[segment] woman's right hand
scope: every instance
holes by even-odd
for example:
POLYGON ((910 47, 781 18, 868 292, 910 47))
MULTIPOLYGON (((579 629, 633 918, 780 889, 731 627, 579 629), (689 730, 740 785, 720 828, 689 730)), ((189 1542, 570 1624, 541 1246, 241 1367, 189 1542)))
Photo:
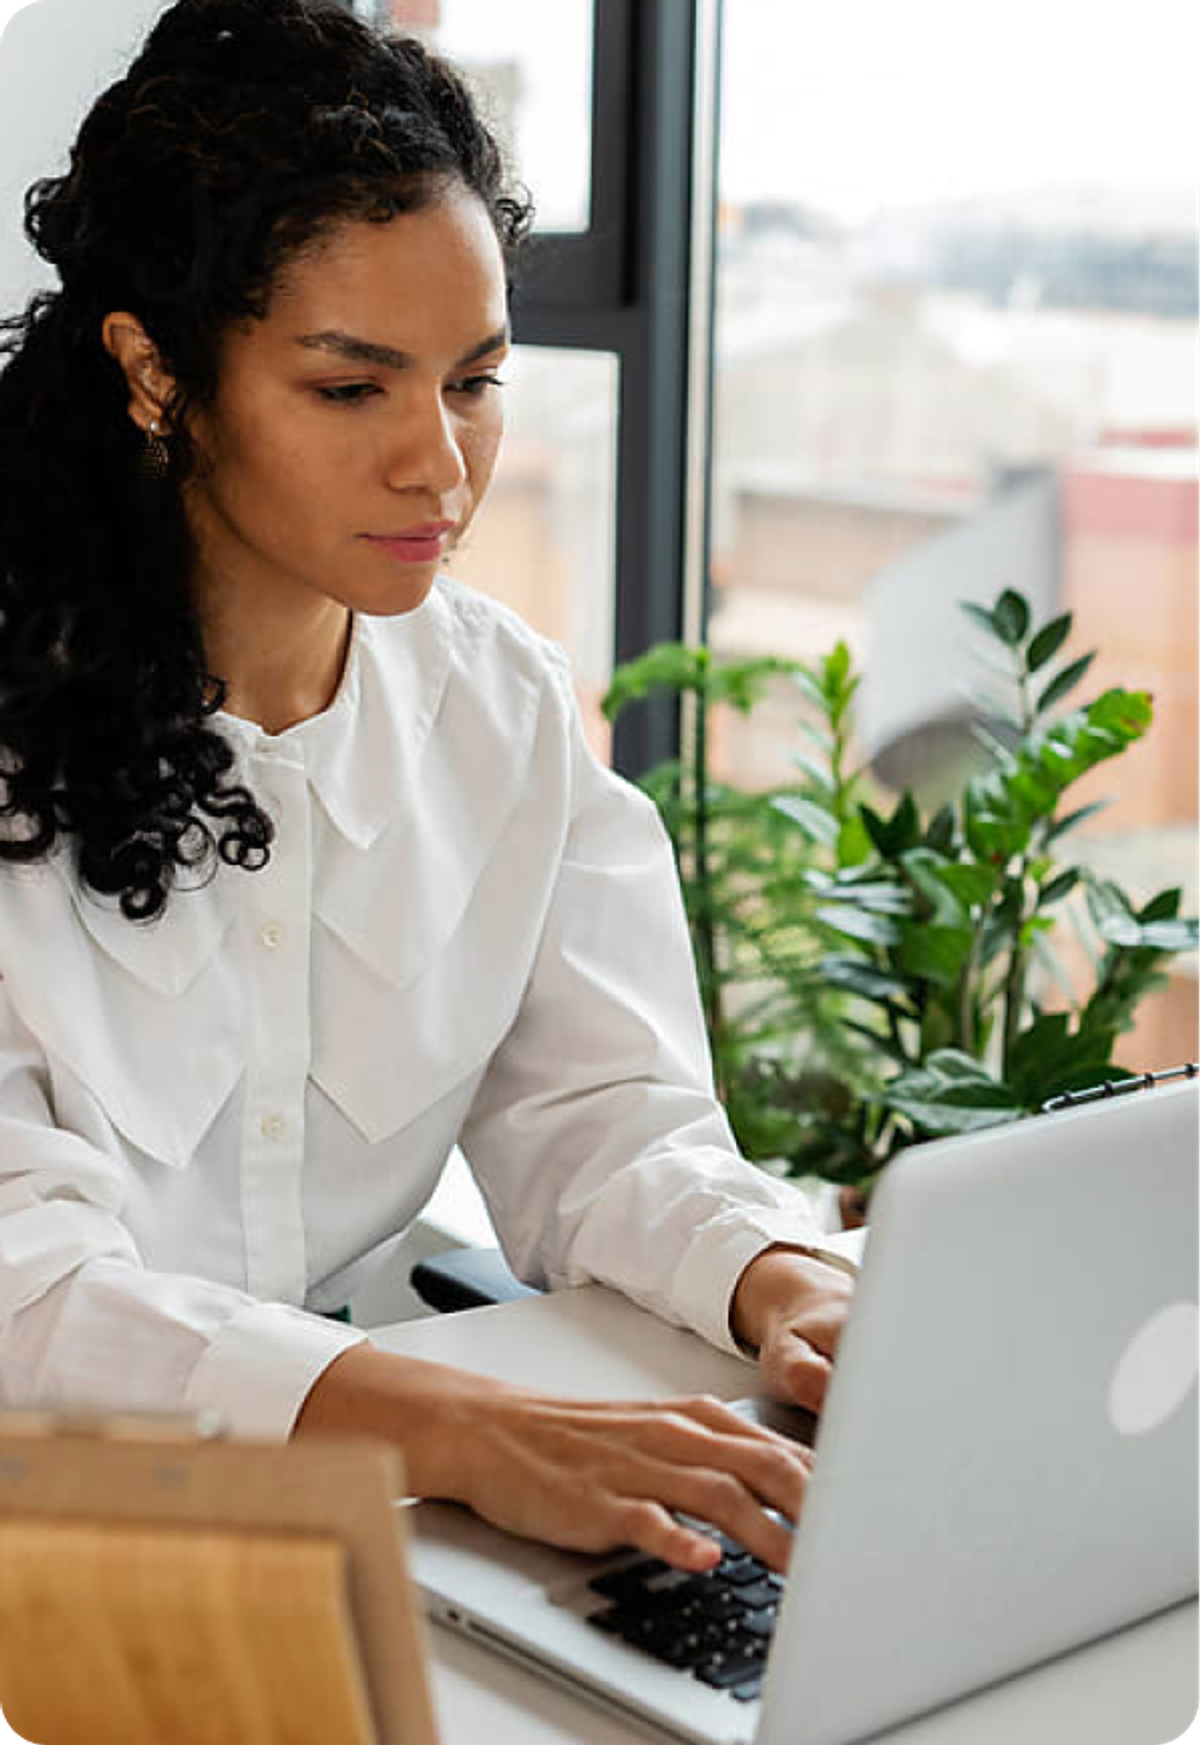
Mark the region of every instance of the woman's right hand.
POLYGON ((721 1555, 714 1540, 676 1520, 677 1512, 713 1524, 780 1573, 787 1569, 792 1531, 771 1512, 796 1521, 813 1461, 809 1450, 742 1418, 708 1395, 667 1401, 593 1402, 554 1397, 380 1351, 364 1343, 334 1361, 314 1386, 296 1424, 296 1435, 355 1431, 382 1436, 401 1447, 412 1493, 463 1502, 488 1521, 513 1533, 563 1547, 596 1552, 632 1546, 690 1572, 711 1568, 721 1555))

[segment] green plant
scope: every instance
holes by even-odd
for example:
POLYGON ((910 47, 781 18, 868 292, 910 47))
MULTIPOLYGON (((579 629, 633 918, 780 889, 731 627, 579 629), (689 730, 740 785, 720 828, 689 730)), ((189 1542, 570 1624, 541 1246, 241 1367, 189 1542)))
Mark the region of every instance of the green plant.
POLYGON ((717 665, 707 652, 666 643, 619 670, 604 705, 612 719, 633 699, 663 687, 686 697, 690 719, 681 758, 651 771, 643 784, 660 806, 677 854, 721 1096, 746 1155, 796 1173, 868 1187, 898 1149, 921 1139, 966 1132, 1034 1112, 1051 1096, 1123 1074, 1112 1062, 1115 1044, 1171 955, 1197 946, 1196 920, 1180 916, 1181 891, 1166 889, 1139 906, 1114 882, 1061 859, 1063 839, 1105 802, 1064 810, 1065 796, 1082 775, 1143 737, 1152 719, 1151 699, 1143 692, 1112 689, 1077 709, 1058 707, 1092 664, 1090 653, 1053 669, 1072 627, 1070 613, 1035 628, 1024 597, 1007 589, 990 608, 964 606, 988 640, 1008 693, 992 710, 993 729, 979 731, 987 765, 928 817, 910 792, 883 812, 863 770, 851 766, 852 702, 859 682, 844 644, 813 666, 772 659, 717 665), (796 782, 752 795, 714 780, 710 769, 711 711, 719 702, 749 712, 776 676, 787 675, 809 705, 796 782), (1088 986, 1072 985, 1053 946, 1067 916, 1089 949, 1088 986), (1042 988, 1056 988, 1062 1005, 1050 1011, 1042 988))

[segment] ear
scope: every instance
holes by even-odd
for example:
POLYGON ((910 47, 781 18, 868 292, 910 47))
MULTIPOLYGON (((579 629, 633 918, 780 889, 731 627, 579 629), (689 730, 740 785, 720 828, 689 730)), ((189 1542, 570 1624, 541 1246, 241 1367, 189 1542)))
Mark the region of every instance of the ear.
POLYGON ((163 366, 157 349, 137 316, 123 311, 109 313, 102 323, 102 337, 105 348, 123 370, 129 389, 129 416, 144 431, 148 431, 152 423, 164 424, 173 383, 163 366))

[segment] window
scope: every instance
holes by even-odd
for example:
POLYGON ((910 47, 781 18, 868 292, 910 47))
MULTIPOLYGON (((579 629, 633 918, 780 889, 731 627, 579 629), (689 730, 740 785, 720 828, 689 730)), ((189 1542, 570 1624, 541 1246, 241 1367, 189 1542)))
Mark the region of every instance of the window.
POLYGON ((519 177, 536 193, 539 229, 559 233, 585 232, 591 223, 591 187, 593 0, 509 0, 501 7, 492 0, 441 0, 440 5, 409 8, 414 26, 471 79, 519 177))
MULTIPOLYGON (((514 603, 536 626, 562 638, 572 656, 593 741, 604 751, 608 737, 595 708, 614 664, 682 631, 686 564, 703 574, 695 504, 696 446, 688 443, 689 413, 704 411, 688 361, 707 352, 705 274, 692 305, 692 263, 707 208, 692 192, 714 147, 711 126, 695 131, 698 50, 715 36, 715 0, 647 7, 634 0, 510 0, 354 0, 354 9, 375 23, 414 32, 444 51, 474 79, 538 204, 539 222, 527 251, 514 308, 516 351, 507 402, 512 435, 471 549, 458 559, 458 574, 514 603)), ((640 706, 621 718, 610 749, 614 764, 633 773, 672 750, 677 732, 666 702, 640 706)))
MULTIPOLYGON (((817 8, 782 0, 725 0, 710 631, 718 650, 815 656, 844 636, 866 671, 860 720, 863 748, 884 784, 935 790, 955 776, 969 742, 971 642, 953 602, 1017 586, 1041 614, 1072 610, 1078 650, 1101 649, 1088 686, 1142 685, 1155 695, 1156 721, 1147 741, 1079 786, 1080 801, 1114 794, 1116 803, 1077 837, 1080 853, 1139 892, 1178 882, 1195 911, 1197 755, 1197 257, 1191 60, 1182 12, 1167 0, 1146 0, 1133 29, 1123 13, 1080 14, 1063 0, 1016 0, 982 42, 976 13, 935 0, 817 8)), ((1161 998, 1123 1057, 1144 1067, 1196 1054, 1195 974, 1161 998)), ((723 743, 726 773, 750 780, 784 775, 794 719, 783 698, 748 731, 731 722, 723 743)))
POLYGON ((562 644, 569 653, 590 740, 599 754, 608 755, 609 732, 598 707, 612 671, 615 513, 615 463, 619 377, 617 360, 609 353, 516 346, 504 371, 508 418, 502 457, 492 489, 463 548, 450 559, 449 574, 513 607, 531 625, 562 644))

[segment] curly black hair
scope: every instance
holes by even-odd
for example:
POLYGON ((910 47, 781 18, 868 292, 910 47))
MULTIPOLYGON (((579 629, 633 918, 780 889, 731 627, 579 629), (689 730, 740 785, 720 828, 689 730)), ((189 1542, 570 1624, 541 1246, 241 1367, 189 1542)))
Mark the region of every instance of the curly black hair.
POLYGON ((528 198, 507 184, 499 151, 458 74, 414 39, 378 33, 335 4, 314 0, 179 0, 157 22, 127 74, 100 97, 81 126, 66 175, 36 183, 26 196, 26 232, 62 282, 0 325, 0 855, 0 862, 39 861, 65 841, 76 848, 80 880, 96 892, 118 896, 125 917, 144 921, 160 914, 183 868, 211 877, 219 861, 253 871, 269 859, 272 822, 234 775, 234 750, 210 719, 226 698, 223 683, 208 671, 190 580, 195 554, 180 491, 198 465, 186 415, 215 401, 221 340, 233 324, 263 317, 286 264, 339 221, 380 221, 426 206, 450 178, 468 186, 488 209, 510 270, 531 222, 528 198), (136 313, 173 381, 167 478, 149 476, 121 369, 102 344, 102 320, 115 309, 136 313))

